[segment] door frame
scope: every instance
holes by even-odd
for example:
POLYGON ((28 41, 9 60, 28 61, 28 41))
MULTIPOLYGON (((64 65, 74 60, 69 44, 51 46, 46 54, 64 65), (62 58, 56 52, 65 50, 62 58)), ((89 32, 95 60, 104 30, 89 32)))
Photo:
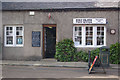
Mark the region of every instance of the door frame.
POLYGON ((56 27, 56 41, 57 39, 57 25, 55 24, 43 24, 43 36, 42 34, 43 38, 43 47, 42 52, 43 50, 42 55, 43 60, 45 57, 45 52, 44 39, 44 33, 45 35, 44 31, 45 27, 56 27))

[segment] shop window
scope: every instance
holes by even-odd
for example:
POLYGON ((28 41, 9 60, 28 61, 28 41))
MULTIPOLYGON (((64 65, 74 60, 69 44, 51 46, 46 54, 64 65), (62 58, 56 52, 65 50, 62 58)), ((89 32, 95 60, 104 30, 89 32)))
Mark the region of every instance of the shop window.
POLYGON ((5 26, 5 46, 13 46, 14 47, 19 46, 23 46, 23 42, 24 32, 23 34, 24 31, 23 26, 5 26))
POLYGON ((75 47, 97 47, 106 46, 106 30, 105 26, 77 26, 79 25, 73 27, 73 39, 75 47))

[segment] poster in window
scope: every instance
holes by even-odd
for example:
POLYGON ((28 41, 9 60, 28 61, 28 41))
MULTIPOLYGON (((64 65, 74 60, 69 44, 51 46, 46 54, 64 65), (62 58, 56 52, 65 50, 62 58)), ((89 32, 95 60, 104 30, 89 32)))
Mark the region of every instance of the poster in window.
POLYGON ((41 32, 39 31, 32 31, 32 47, 40 47, 40 43, 41 39, 40 40, 41 34, 41 32))
POLYGON ((80 42, 74 42, 75 47, 76 46, 79 46, 80 44, 80 42))
POLYGON ((17 44, 22 44, 23 40, 22 41, 22 37, 17 37, 17 44))

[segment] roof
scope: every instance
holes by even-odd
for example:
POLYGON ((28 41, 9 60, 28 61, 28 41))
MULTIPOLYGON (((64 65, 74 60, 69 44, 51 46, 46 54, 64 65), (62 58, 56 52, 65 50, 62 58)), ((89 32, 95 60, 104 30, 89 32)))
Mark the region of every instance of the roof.
POLYGON ((102 2, 119 2, 120 0, 0 0, 3 2, 91 2, 95 1, 102 2))
POLYGON ((94 2, 2 2, 2 10, 37 10, 52 9, 79 9, 94 8, 102 8, 99 6, 102 6, 98 3, 94 2))
POLYGON ((3 3, 2 4, 2 9, 5 10, 27 10, 31 9, 31 10, 46 9, 58 9, 73 8, 87 8, 94 7, 94 4, 96 3, 90 2, 91 3, 87 2, 5 2, 3 3))

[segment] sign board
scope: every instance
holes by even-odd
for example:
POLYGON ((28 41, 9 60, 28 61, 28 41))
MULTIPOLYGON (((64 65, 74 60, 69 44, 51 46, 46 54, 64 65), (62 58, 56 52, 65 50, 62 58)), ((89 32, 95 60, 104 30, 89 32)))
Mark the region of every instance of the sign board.
POLYGON ((106 24, 106 18, 74 18, 73 20, 73 24, 106 24))
POLYGON ((98 57, 99 56, 96 56, 89 70, 89 74, 90 73, 98 57))
POLYGON ((98 61, 99 61, 100 65, 102 68, 103 69, 104 73, 106 73, 102 64, 101 61, 97 55, 95 58, 90 68, 90 66, 88 70, 89 70, 89 75, 91 72, 93 68, 95 63, 97 61, 98 64, 98 61), (98 60, 98 61, 97 60, 98 60))
POLYGON ((40 38, 41 34, 40 31, 32 31, 32 47, 40 47, 40 43, 41 39, 40 38))

